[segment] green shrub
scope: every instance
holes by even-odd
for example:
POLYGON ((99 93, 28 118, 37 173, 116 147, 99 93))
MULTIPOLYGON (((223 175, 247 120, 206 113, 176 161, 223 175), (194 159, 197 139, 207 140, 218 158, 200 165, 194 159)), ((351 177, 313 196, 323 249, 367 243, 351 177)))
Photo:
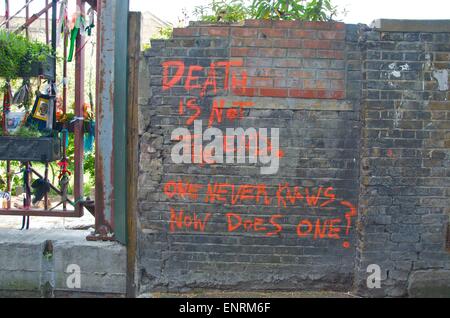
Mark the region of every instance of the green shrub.
POLYGON ((212 0, 208 5, 199 6, 194 9, 194 15, 198 20, 206 22, 239 22, 248 18, 257 19, 286 20, 319 21, 331 21, 337 12, 337 8, 331 4, 331 0, 253 0, 249 6, 249 0, 212 0))
POLYGON ((157 33, 152 36, 151 39, 168 39, 172 38, 173 32, 173 28, 172 26, 168 26, 166 27, 161 27, 159 28, 157 33))
POLYGON ((336 7, 332 5, 330 0, 254 0, 251 9, 253 18, 258 19, 287 20, 318 21, 331 21, 336 13, 336 7))
POLYGON ((245 0, 212 0, 208 5, 200 6, 195 7, 194 11, 194 15, 201 21, 208 22, 230 22, 230 23, 242 21, 250 17, 250 12, 245 0))
POLYGON ((37 62, 42 62, 46 60, 48 55, 51 55, 52 50, 48 45, 35 41, 31 41, 20 35, 8 32, 4 30, 0 30, 0 77, 2 77, 9 80, 19 78, 22 74, 30 72, 33 64, 37 62))

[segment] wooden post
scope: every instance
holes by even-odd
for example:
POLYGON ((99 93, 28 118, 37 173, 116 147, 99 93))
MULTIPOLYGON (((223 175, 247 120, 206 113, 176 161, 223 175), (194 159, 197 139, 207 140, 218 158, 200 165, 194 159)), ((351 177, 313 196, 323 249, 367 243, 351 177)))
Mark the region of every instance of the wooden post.
POLYGON ((137 230, 136 226, 137 216, 137 190, 138 168, 138 142, 139 138, 138 121, 138 87, 140 56, 140 38, 141 22, 142 16, 140 12, 129 12, 128 50, 128 102, 127 111, 128 115, 127 134, 127 223, 128 242, 127 247, 127 297, 132 298, 136 297, 136 284, 135 280, 136 262, 137 238, 137 230))

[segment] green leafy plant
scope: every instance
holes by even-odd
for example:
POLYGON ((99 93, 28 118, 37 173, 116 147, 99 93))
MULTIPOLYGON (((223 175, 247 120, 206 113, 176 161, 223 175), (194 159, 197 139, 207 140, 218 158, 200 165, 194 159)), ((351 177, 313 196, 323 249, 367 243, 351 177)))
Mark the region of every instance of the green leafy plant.
POLYGON ((152 36, 151 39, 168 39, 172 38, 173 32, 173 27, 171 26, 167 26, 165 27, 161 27, 159 28, 157 33, 152 36))
POLYGON ((13 134, 14 136, 28 138, 39 138, 45 136, 46 134, 33 127, 23 126, 22 126, 13 134))
POLYGON ((337 8, 331 4, 331 0, 253 0, 249 6, 249 0, 212 0, 209 4, 195 7, 193 13, 198 20, 206 22, 229 22, 233 23, 242 21, 248 18, 257 19, 286 20, 319 21, 331 21, 337 13, 337 8))
MULTIPOLYGON (((10 176, 12 178, 10 179, 11 185, 11 195, 15 196, 16 194, 17 196, 17 190, 23 187, 23 180, 22 180, 20 171, 21 169, 20 163, 16 162, 10 162, 10 167, 12 172, 10 176)), ((7 190, 7 177, 6 170, 7 172, 6 166, 7 162, 3 161, 1 162, 0 163, 0 191, 6 192, 7 190)))
POLYGON ((52 51, 51 47, 45 44, 36 41, 32 41, 20 35, 8 32, 4 30, 0 30, 0 76, 6 79, 14 79, 18 78, 22 75, 30 72, 34 63, 44 62, 51 53, 52 51))
POLYGON ((92 191, 95 187, 95 185, 92 181, 90 178, 88 182, 85 181, 83 185, 83 191, 84 197, 93 199, 92 198, 92 191))
POLYGON ((230 23, 242 21, 250 17, 250 11, 248 6, 245 0, 212 0, 208 5, 200 6, 195 7, 193 14, 201 21, 208 22, 230 22, 230 23))
POLYGON ((331 4, 331 0, 254 0, 251 7, 251 14, 253 18, 258 19, 285 20, 319 21, 331 21, 337 12, 337 8, 331 4))

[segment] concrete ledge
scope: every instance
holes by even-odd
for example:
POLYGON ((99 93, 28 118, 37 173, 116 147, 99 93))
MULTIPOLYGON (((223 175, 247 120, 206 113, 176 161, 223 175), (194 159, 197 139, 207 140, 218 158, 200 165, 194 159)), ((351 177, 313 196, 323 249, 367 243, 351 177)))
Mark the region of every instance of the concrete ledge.
POLYGON ((370 26, 380 31, 397 32, 429 32, 433 33, 444 32, 450 32, 450 20, 406 20, 384 19, 377 19, 370 26))
POLYGON ((89 293, 99 295, 123 295, 126 291, 126 247, 114 242, 89 242, 85 240, 90 231, 48 230, 32 230, 28 231, 8 230, 0 230, 0 294, 6 297, 13 294, 53 297, 59 293, 70 294, 89 293), (74 264, 80 267, 81 289, 70 289, 67 285, 67 280, 72 273, 66 273, 68 266, 74 264))
POLYGON ((350 293, 327 291, 320 292, 300 291, 301 292, 294 291, 290 292, 276 291, 250 291, 246 292, 240 291, 210 290, 201 289, 203 290, 194 290, 189 292, 181 293, 156 292, 138 295, 138 298, 147 298, 149 299, 154 298, 158 299, 171 298, 186 299, 205 298, 228 299, 240 298, 245 299, 257 299, 280 298, 294 298, 292 299, 304 298, 357 298, 350 293))
POLYGON ((432 270, 428 271, 418 271, 413 273, 410 278, 409 282, 408 291, 409 297, 416 298, 450 298, 450 270, 432 270))

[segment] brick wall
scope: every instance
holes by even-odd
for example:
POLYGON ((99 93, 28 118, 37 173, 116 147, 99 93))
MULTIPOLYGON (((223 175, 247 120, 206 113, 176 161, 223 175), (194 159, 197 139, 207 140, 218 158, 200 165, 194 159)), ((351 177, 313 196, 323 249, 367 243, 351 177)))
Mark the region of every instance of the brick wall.
MULTIPOLYGON (((358 163, 359 117, 357 100, 345 100, 347 53, 353 48, 345 43, 346 27, 340 23, 316 23, 247 21, 244 26, 194 24, 185 29, 175 29, 174 39, 167 41, 153 41, 153 48, 145 53, 151 83, 150 94, 141 108, 142 118, 140 197, 140 210, 143 233, 141 239, 141 263, 143 288, 179 289, 184 287, 257 288, 279 289, 322 288, 346 290, 351 286, 355 255, 355 217, 347 230, 345 214, 350 211, 349 205, 356 206, 358 195, 358 163), (170 151, 174 144, 170 134, 178 127, 191 128, 198 109, 198 120, 223 130, 230 127, 280 129, 280 169, 275 175, 262 175, 258 164, 175 165, 170 158, 170 151), (226 70, 217 67, 217 92, 212 88, 201 97, 202 89, 186 90, 186 82, 195 87, 198 82, 188 80, 189 67, 195 65, 206 69, 192 74, 200 76, 199 83, 204 83, 212 63, 218 63, 229 60, 233 65, 227 91, 224 81, 226 70), (166 91, 163 86, 164 64, 168 61, 182 61, 187 68, 179 83, 166 91), (204 220, 209 215, 204 231, 174 225, 173 211, 204 220), (173 192, 171 182, 199 184, 198 198, 165 192, 165 186, 173 192), (236 194, 244 190, 260 192, 261 198, 246 199, 242 196, 233 203, 233 186, 236 194), (221 122, 217 115, 211 123, 214 102, 223 103, 226 111, 221 122), (211 187, 226 183, 223 196, 211 201, 211 187), (240 110, 236 121, 228 112, 234 103, 251 103, 240 110), (186 104, 190 97, 196 98, 196 106, 186 107, 180 114, 180 101, 186 104), (245 230, 244 225, 235 230, 229 229, 238 225, 240 220, 254 223, 245 230), (292 202, 287 199, 290 195, 297 198, 292 202), (328 224, 334 222, 330 232, 328 224), (300 233, 296 229, 301 222, 300 233)), ((173 68, 167 71, 173 75, 177 70, 173 68)))
MULTIPOLYGON (((430 269, 445 277, 449 262, 444 246, 444 230, 448 220, 446 178, 447 151, 446 128, 446 92, 437 89, 439 76, 441 90, 445 88, 445 73, 441 70, 448 68, 446 34, 438 33, 427 34, 388 32, 339 23, 249 21, 241 25, 192 23, 188 28, 175 29, 173 39, 152 41, 152 49, 144 52, 140 88, 139 267, 139 287, 142 292, 153 290, 182 290, 193 288, 312 290, 355 290, 364 295, 404 296, 427 277, 430 269), (258 140, 264 140, 263 129, 280 130, 279 150, 275 148, 280 167, 273 173, 263 174, 264 162, 246 163, 207 161, 208 154, 192 147, 208 128, 225 135, 228 128, 256 129, 258 140), (193 163, 174 163, 173 151, 180 142, 173 133, 185 128, 183 135, 190 137, 186 151, 193 163), (383 289, 367 289, 367 267, 377 263, 382 269, 383 289)), ((269 137, 257 153, 270 152, 276 142, 269 137)), ((224 154, 236 154, 225 146, 224 154)))
POLYGON ((212 37, 227 40, 226 56, 237 61, 244 59, 241 69, 246 71, 248 75, 248 91, 234 93, 240 96, 261 97, 340 99, 345 99, 345 23, 319 23, 290 21, 277 22, 255 21, 246 21, 245 26, 210 26, 198 24, 185 29, 174 29, 174 37, 198 39, 208 37, 212 37))
POLYGON ((442 270, 450 269, 450 253, 444 248, 449 212, 449 146, 450 110, 447 71, 450 67, 450 33, 398 32, 388 32, 367 30, 363 37, 364 65, 364 79, 363 134, 361 154, 361 195, 359 203, 361 218, 361 234, 358 249, 358 272, 362 279, 357 280, 361 294, 369 293, 362 277, 367 276, 366 269, 369 264, 378 264, 382 268, 382 289, 369 291, 371 295, 406 296, 407 292, 414 293, 417 285, 427 278, 436 291, 446 283, 448 293, 450 273, 442 270), (439 282, 439 273, 446 273, 447 280, 439 282))

